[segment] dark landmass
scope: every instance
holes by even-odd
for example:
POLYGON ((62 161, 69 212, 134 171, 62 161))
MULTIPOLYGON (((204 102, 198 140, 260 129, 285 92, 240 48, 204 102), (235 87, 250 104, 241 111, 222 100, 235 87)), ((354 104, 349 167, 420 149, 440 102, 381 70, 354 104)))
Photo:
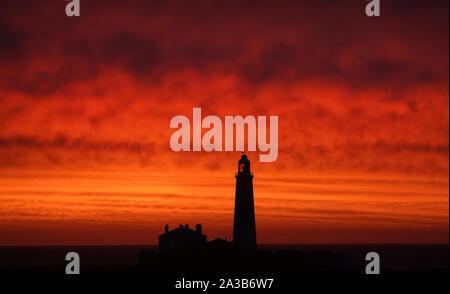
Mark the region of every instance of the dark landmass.
POLYGON ((193 250, 168 253, 159 253, 156 246, 48 246, 0 247, 0 275, 15 275, 29 274, 46 275, 64 275, 66 263, 65 258, 66 253, 73 251, 80 255, 81 273, 94 275, 111 274, 142 274, 146 275, 159 274, 181 275, 186 274, 234 274, 238 273, 279 274, 314 274, 318 273, 333 274, 347 274, 364 275, 366 263, 365 256, 367 252, 376 251, 380 256, 381 274, 448 274, 449 250, 449 244, 392 244, 388 245, 376 244, 362 244, 360 245, 260 245, 256 251, 245 251, 217 249, 198 251, 193 250))

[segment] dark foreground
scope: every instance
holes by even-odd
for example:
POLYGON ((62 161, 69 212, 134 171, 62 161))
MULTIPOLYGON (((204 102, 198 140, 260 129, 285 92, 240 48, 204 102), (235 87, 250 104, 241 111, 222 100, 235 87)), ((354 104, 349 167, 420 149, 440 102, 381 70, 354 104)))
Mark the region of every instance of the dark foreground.
MULTIPOLYGON (((218 289, 253 288, 269 288, 273 289, 299 287, 305 282, 322 283, 328 281, 335 284, 347 281, 364 280, 371 282, 382 279, 399 280, 404 284, 413 284, 422 279, 432 280, 426 285, 437 285, 440 280, 444 281, 448 275, 449 249, 448 244, 434 244, 430 245, 262 245, 257 251, 241 252, 230 250, 190 251, 159 254, 154 246, 78 246, 24 247, 0 247, 0 277, 12 280, 29 279, 41 281, 50 280, 70 281, 74 280, 104 282, 111 286, 118 281, 134 284, 141 282, 154 288, 167 289, 202 287, 208 282, 207 291, 218 289), (66 263, 65 254, 74 251, 80 255, 80 275, 65 275, 66 263), (377 252, 380 257, 380 275, 365 275, 366 263, 365 257, 368 252, 377 252)), ((203 287, 195 289, 206 293, 203 287)))

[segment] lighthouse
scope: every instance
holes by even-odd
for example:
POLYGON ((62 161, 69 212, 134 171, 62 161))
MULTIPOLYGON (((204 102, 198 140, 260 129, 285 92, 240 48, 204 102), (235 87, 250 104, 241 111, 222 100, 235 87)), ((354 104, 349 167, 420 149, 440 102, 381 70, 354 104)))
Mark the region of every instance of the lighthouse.
POLYGON ((253 185, 253 175, 250 168, 250 162, 244 153, 238 163, 238 171, 235 176, 236 180, 235 205, 233 235, 233 241, 239 249, 256 249, 256 237, 255 214, 254 206, 253 185))

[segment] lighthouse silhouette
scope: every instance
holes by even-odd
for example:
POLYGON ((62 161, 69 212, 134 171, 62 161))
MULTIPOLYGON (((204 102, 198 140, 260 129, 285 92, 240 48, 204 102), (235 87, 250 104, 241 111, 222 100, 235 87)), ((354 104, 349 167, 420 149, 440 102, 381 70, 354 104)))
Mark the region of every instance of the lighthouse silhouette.
POLYGON ((256 238, 255 215, 254 205, 253 186, 253 175, 250 168, 250 162, 244 153, 238 163, 238 171, 235 176, 236 178, 235 207, 233 233, 233 241, 239 249, 256 249, 256 238))

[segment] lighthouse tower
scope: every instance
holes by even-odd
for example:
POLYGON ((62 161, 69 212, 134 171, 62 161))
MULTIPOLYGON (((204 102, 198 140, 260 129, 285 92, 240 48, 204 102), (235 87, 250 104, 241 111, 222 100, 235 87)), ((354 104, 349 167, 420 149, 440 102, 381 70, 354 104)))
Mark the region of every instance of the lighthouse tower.
POLYGON ((233 241, 237 246, 238 248, 247 249, 256 249, 256 238, 255 215, 254 207, 253 186, 252 180, 253 176, 250 169, 250 162, 246 155, 242 155, 238 163, 238 171, 235 177, 236 177, 235 207, 233 233, 233 241))

